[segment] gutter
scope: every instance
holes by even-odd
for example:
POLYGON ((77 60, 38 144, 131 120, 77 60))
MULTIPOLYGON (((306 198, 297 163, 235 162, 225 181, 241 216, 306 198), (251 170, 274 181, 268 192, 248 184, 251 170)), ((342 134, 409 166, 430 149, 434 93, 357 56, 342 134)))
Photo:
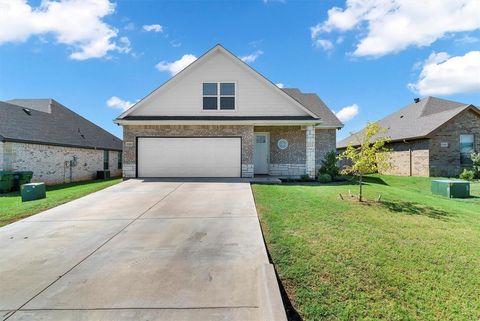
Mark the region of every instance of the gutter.
MULTIPOLYGON (((122 149, 103 147, 88 146, 82 145, 66 144, 50 142, 43 142, 27 140, 17 139, 13 139, 7 138, 0 136, 0 141, 3 142, 12 142, 29 144, 42 145, 52 146, 67 147, 85 149, 101 150, 116 151, 121 151, 124 149, 122 149)), ((122 144, 123 146, 123 141, 122 144)))
MULTIPOLYGON (((256 121, 250 120, 205 120, 133 120, 115 119, 114 123, 121 125, 253 125, 257 126, 266 125, 280 126, 285 125, 315 125, 321 124, 322 121, 318 120, 260 120, 256 121)), ((315 126, 321 128, 338 128, 333 126, 325 127, 321 127, 315 126)))

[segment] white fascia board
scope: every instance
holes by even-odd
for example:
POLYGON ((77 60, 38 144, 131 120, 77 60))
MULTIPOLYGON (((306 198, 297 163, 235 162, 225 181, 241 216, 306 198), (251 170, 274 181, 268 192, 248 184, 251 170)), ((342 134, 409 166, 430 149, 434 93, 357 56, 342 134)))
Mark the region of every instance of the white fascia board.
MULTIPOLYGON (((180 120, 127 120, 117 119, 113 122, 120 125, 187 125, 245 125, 264 126, 262 125, 271 126, 300 125, 312 125, 321 124, 320 120, 276 120, 264 120, 254 121, 250 120, 218 121, 212 121, 180 120)), ((330 128, 337 128, 335 127, 327 127, 330 128)))
POLYGON ((322 129, 339 129, 344 127, 344 124, 341 124, 341 126, 338 126, 326 125, 319 124, 315 126, 315 128, 322 129))

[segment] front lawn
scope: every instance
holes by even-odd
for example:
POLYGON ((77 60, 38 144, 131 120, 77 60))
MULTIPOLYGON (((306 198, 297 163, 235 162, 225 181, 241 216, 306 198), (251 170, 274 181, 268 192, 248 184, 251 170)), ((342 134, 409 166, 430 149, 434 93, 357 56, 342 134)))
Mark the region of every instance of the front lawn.
MULTIPOLYGON (((367 179, 364 196, 373 201, 381 193, 383 202, 363 204, 349 200, 341 201, 338 194, 348 195, 348 189, 357 194, 358 186, 348 183, 325 185, 311 184, 253 185, 254 195, 270 255, 289 298, 298 314, 306 320, 480 320, 480 183, 472 185, 473 198, 463 200, 446 198, 430 195, 430 178, 381 176, 372 176, 367 179)), ((295 319, 296 311, 290 311, 290 318, 295 319)))
POLYGON ((19 192, 0 194, 0 226, 5 225, 48 209, 97 191, 116 184, 123 180, 116 178, 115 179, 103 180, 98 180, 66 184, 51 186, 47 186, 46 198, 44 199, 26 202, 22 203, 19 192))

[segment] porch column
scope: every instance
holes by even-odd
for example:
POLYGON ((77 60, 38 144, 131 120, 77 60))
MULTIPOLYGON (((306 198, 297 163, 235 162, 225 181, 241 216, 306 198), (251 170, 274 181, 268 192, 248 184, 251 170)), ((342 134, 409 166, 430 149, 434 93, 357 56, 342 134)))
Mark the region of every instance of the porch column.
POLYGON ((309 125, 306 129, 306 174, 310 176, 309 177, 314 179, 316 174, 315 171, 315 128, 313 125, 309 125))

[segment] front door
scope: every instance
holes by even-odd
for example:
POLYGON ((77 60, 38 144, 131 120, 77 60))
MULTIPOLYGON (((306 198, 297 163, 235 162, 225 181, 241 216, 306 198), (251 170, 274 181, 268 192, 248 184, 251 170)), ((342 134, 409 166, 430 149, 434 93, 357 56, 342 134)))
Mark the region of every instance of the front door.
POLYGON ((268 174, 269 156, 269 133, 263 133, 257 132, 259 133, 255 133, 254 156, 254 174, 268 174))

